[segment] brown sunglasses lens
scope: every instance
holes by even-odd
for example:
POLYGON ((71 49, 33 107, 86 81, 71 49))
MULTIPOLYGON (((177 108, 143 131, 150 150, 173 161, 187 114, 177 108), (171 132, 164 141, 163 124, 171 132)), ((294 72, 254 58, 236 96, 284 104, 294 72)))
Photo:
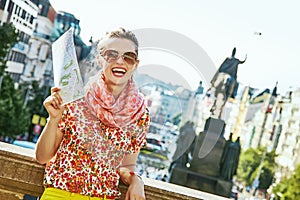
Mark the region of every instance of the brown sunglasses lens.
MULTIPOLYGON (((106 61, 109 62, 113 62, 118 59, 120 55, 118 54, 120 53, 114 50, 106 50, 103 55, 106 61)), ((137 57, 137 55, 133 52, 126 52, 122 55, 121 55, 123 60, 127 63, 131 65, 135 64, 137 57)))
POLYGON ((126 63, 127 61, 127 63, 132 65, 135 64, 137 57, 135 53, 131 52, 127 52, 123 54, 122 57, 123 58, 126 63))

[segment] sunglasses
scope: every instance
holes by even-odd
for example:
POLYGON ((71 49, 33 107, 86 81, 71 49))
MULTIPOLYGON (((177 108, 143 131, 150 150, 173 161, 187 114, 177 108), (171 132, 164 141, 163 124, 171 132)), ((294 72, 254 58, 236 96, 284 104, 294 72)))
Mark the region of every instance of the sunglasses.
POLYGON ((102 55, 107 62, 110 63, 115 62, 121 56, 122 58, 126 63, 130 65, 134 65, 136 63, 137 59, 137 54, 133 52, 126 52, 122 54, 119 54, 119 52, 115 50, 113 50, 107 49, 109 50, 105 50, 102 55))

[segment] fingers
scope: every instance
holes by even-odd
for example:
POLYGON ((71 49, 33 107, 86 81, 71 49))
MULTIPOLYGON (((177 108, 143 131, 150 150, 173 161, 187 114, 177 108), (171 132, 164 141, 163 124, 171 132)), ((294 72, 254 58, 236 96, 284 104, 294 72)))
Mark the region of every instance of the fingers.
POLYGON ((61 104, 62 106, 63 101, 60 95, 60 93, 61 89, 57 87, 53 87, 52 89, 51 87, 51 96, 50 96, 44 101, 44 105, 47 109, 48 106, 51 106, 56 109, 61 109, 61 104))
POLYGON ((129 197, 129 192, 127 192, 126 195, 125 200, 130 200, 129 197))
POLYGON ((58 93, 55 93, 51 95, 52 99, 51 98, 52 102, 51 103, 54 108, 59 109, 60 109, 63 102, 62 99, 58 93))
POLYGON ((61 103, 62 105, 63 101, 60 95, 60 93, 61 89, 57 87, 53 87, 54 88, 51 88, 52 104, 54 108, 59 109, 61 108, 61 103))
POLYGON ((143 195, 141 195, 135 194, 129 191, 127 191, 126 195, 125 200, 146 200, 145 196, 143 195))
POLYGON ((52 87, 51 90, 51 95, 56 94, 57 94, 62 90, 58 87, 52 87))

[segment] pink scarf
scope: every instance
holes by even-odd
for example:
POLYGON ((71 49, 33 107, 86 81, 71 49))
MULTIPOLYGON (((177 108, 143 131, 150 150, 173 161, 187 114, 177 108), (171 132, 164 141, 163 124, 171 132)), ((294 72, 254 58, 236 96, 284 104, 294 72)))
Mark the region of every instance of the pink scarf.
POLYGON ((137 120, 144 114, 145 110, 145 105, 143 96, 139 93, 137 88, 133 80, 129 80, 127 85, 125 89, 121 92, 120 96, 116 99, 113 97, 112 93, 108 90, 103 73, 101 73, 101 79, 98 74, 97 80, 89 84, 86 90, 86 94, 85 98, 88 105, 93 115, 100 119, 104 124, 110 127, 124 127, 135 122, 137 120))

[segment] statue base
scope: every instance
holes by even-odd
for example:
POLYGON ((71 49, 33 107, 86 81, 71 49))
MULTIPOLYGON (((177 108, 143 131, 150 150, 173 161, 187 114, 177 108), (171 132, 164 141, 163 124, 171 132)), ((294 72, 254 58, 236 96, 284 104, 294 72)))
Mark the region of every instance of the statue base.
POLYGON ((190 162, 190 167, 188 168, 186 167, 186 163, 181 164, 177 163, 173 167, 170 174, 170 180, 169 182, 180 185, 203 191, 226 197, 230 197, 231 193, 232 184, 232 180, 225 180, 221 178, 220 173, 221 169, 220 164, 226 141, 223 136, 224 131, 226 126, 223 120, 210 117, 206 121, 204 131, 200 133, 194 145, 194 149, 192 159, 190 162))
POLYGON ((223 136, 224 131, 226 126, 224 121, 220 119, 216 119, 211 117, 207 119, 205 124, 204 131, 200 133, 195 144, 195 146, 191 162, 190 163, 191 165, 190 170, 210 176, 219 177, 220 173, 220 163, 224 147, 226 142, 223 136))
POLYGON ((179 185, 206 192, 214 194, 225 197, 230 197, 231 193, 231 189, 233 185, 234 184, 230 181, 226 181, 216 177, 208 176, 207 175, 192 171, 187 168, 180 167, 175 165, 172 170, 172 171, 169 183, 173 183, 179 185))

